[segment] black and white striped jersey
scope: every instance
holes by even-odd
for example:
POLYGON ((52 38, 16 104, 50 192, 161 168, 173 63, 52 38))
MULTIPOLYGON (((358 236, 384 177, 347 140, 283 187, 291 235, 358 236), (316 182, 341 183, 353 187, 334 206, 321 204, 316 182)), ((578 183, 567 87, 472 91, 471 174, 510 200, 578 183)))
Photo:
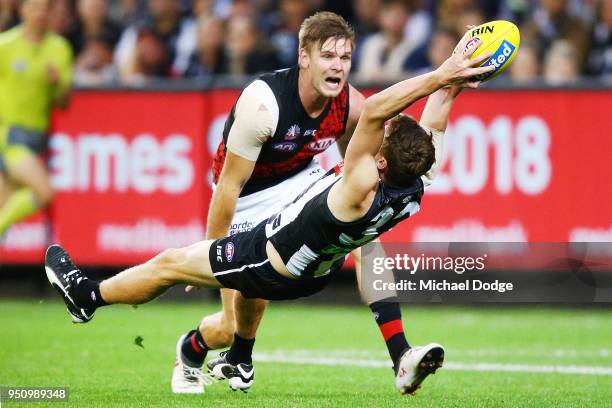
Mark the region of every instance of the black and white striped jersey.
POLYGON ((338 164, 309 187, 289 205, 276 215, 269 218, 266 224, 266 235, 279 253, 289 272, 297 277, 314 277, 323 276, 340 268, 347 254, 391 229, 398 223, 419 211, 424 188, 422 179, 418 177, 410 187, 401 189, 394 188, 380 181, 373 203, 367 213, 359 219, 349 222, 343 222, 335 218, 327 205, 327 196, 332 186, 342 178, 342 164, 338 164))

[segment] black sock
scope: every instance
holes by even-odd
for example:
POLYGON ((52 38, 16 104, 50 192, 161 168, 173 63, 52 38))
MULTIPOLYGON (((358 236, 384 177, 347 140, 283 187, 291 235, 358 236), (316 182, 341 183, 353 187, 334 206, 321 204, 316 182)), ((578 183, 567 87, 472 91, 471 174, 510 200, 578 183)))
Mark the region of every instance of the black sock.
POLYGON ((370 307, 375 317, 377 323, 385 341, 391 358, 395 366, 405 350, 410 348, 404 333, 399 304, 396 298, 388 298, 383 300, 372 303, 370 307))
POLYGON ((181 348, 181 355, 183 363, 191 367, 196 367, 198 368, 202 366, 209 348, 205 342, 198 328, 189 332, 184 339, 181 348))
POLYGON ((246 363, 251 364, 252 362, 252 352, 255 341, 255 338, 251 339, 245 339, 241 337, 235 333, 233 342, 227 355, 227 359, 230 364, 246 363))
POLYGON ((89 279, 84 279, 76 285, 73 291, 73 299, 77 306, 91 311, 101 306, 107 305, 100 293, 100 287, 99 289, 100 282, 89 279))

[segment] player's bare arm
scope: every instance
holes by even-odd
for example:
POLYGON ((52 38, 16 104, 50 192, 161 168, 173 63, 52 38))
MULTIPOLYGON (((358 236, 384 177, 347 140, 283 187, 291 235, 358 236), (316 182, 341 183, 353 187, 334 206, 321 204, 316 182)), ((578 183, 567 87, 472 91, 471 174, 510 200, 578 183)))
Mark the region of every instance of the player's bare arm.
POLYGON ((342 203, 346 210, 361 212, 368 206, 363 206, 364 200, 373 191, 379 178, 377 165, 375 157, 379 150, 383 139, 385 121, 397 115, 416 101, 430 94, 443 87, 456 84, 462 86, 476 87, 480 82, 470 79, 478 75, 491 71, 491 67, 479 67, 491 54, 486 53, 474 59, 469 58, 477 47, 466 49, 468 38, 464 37, 457 47, 462 51, 454 54, 450 57, 435 71, 400 82, 366 99, 363 110, 354 134, 347 148, 344 167, 344 176, 337 187, 339 195, 343 197, 342 203))
POLYGON ((217 186, 213 194, 208 214, 207 227, 207 238, 214 239, 226 236, 235 210, 236 202, 244 186, 249 179, 255 166, 255 162, 244 158, 228 151, 225 162, 218 181, 217 186))

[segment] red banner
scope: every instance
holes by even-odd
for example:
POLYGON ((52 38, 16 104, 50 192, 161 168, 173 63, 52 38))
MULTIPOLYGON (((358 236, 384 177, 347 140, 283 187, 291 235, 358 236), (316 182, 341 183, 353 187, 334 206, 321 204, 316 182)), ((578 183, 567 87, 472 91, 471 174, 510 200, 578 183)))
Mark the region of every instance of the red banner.
MULTIPOLYGON (((51 141, 50 164, 57 193, 52 207, 48 212, 16 225, 8 233, 0 254, 2 263, 38 263, 49 240, 58 241, 68 247, 79 263, 101 265, 119 265, 139 262, 168 247, 186 245, 203 237, 210 194, 211 159, 220 139, 225 119, 240 90, 216 90, 203 93, 133 92, 103 91, 75 93, 69 112, 56 114, 51 141)), ((612 151, 612 141, 607 134, 607 112, 612 101, 612 91, 479 91, 464 93, 456 104, 445 139, 445 154, 438 177, 425 196, 419 214, 387 234, 384 241, 612 241, 612 186, 607 155, 612 151)), ((321 159, 324 166, 331 166, 338 158, 336 150, 331 149, 321 159)), ((420 103, 408 110, 417 118, 424 104, 420 103)))

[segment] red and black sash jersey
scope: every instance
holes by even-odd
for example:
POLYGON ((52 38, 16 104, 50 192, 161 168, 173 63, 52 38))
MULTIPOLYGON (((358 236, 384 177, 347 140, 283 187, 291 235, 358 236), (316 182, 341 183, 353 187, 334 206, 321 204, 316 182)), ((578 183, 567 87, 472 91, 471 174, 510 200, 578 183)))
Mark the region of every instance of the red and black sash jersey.
MULTIPOLYGON (((299 66, 265 74, 258 78, 268 84, 275 96, 279 109, 279 118, 275 133, 263 145, 251 177, 243 188, 241 196, 247 195, 279 183, 303 170, 312 160, 315 155, 324 151, 345 133, 349 110, 349 87, 347 82, 339 95, 331 99, 321 114, 315 118, 311 118, 304 109, 299 96, 298 85, 299 66)), ((226 144, 235 116, 235 103, 225 124, 222 140, 215 155, 213 166, 213 181, 217 182, 226 157, 226 144)))

